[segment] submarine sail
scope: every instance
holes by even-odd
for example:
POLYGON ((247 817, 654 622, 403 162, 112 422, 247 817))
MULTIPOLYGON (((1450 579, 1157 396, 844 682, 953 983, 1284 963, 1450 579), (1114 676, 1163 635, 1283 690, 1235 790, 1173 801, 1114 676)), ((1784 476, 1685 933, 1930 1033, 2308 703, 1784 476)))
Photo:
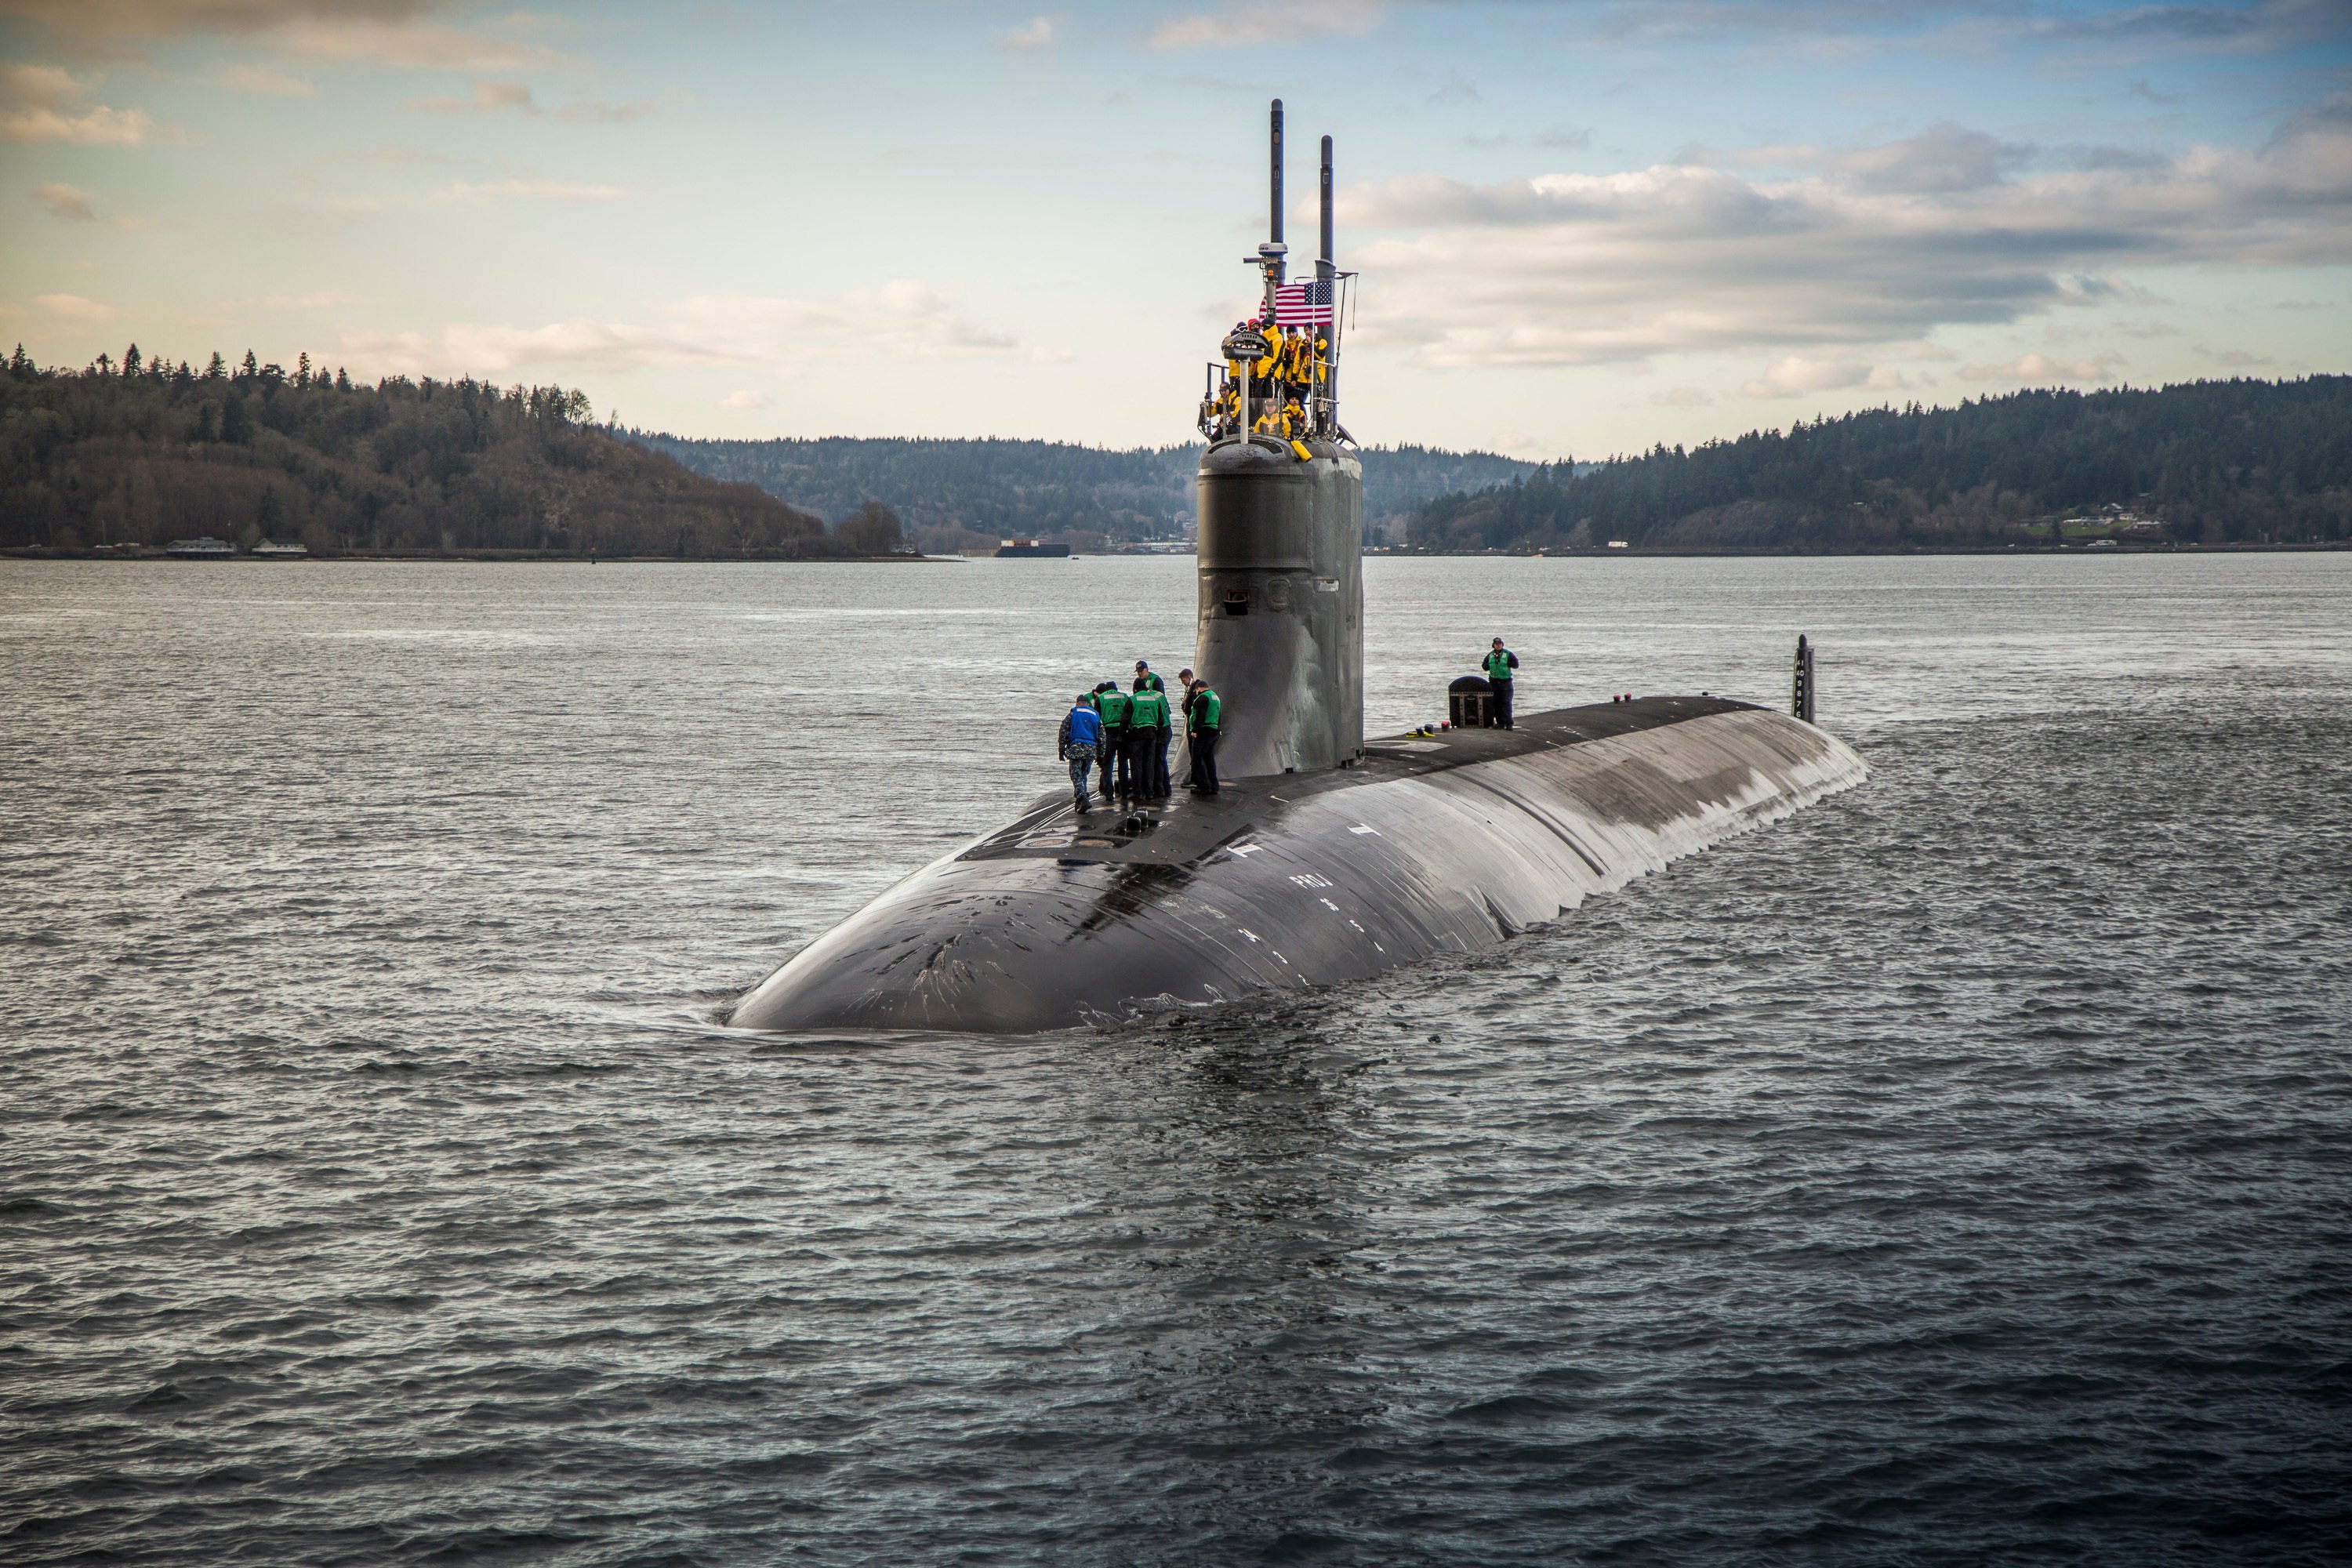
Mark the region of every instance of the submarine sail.
POLYGON ((1220 773, 1233 778, 1317 770, 1351 763, 1362 754, 1361 468, 1338 416, 1337 374, 1340 345, 1339 277, 1333 255, 1331 141, 1322 139, 1318 257, 1312 282, 1289 285, 1283 232, 1283 105, 1272 104, 1270 237, 1248 261, 1263 272, 1259 310, 1227 333, 1198 423, 1210 443, 1198 466, 1196 670, 1222 697, 1229 718, 1219 749, 1220 773))
POLYGON ((1223 698, 1222 791, 1080 813, 1066 792, 1049 792, 1016 820, 915 872, 797 953, 736 1005, 736 1026, 799 1033, 912 1029, 1012 1033, 1100 1024, 1158 1009, 1217 1005, 1358 980, 1435 954, 1474 952, 1571 911, 1586 898, 1863 782, 1867 769, 1849 747, 1801 718, 1716 697, 1651 697, 1519 716, 1517 727, 1364 739, 1360 462, 1338 411, 1341 301, 1349 280, 1333 258, 1330 140, 1322 141, 1320 250, 1312 279, 1289 280, 1282 219, 1282 105, 1273 104, 1270 237, 1247 261, 1262 274, 1255 310, 1224 337, 1201 403, 1196 668, 1223 698))

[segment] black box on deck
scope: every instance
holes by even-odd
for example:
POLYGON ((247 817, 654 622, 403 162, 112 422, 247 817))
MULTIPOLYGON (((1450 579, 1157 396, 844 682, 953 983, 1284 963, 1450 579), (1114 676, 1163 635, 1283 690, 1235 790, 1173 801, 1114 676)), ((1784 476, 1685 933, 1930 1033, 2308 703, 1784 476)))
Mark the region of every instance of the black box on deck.
POLYGON ((1485 678, 1465 676, 1455 679, 1449 688, 1449 720, 1456 729, 1492 727, 1494 721, 1492 688, 1485 678))

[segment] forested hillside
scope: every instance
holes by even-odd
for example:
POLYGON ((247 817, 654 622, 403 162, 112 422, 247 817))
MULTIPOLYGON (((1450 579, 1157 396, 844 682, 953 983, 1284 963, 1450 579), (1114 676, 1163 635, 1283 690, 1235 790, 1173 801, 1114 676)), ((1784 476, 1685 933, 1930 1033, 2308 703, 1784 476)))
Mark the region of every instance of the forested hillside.
POLYGON ((299 540, 319 553, 506 551, 706 556, 841 554, 855 552, 817 521, 751 486, 718 482, 590 424, 587 399, 557 386, 503 389, 480 382, 394 379, 363 386, 299 362, 292 374, 247 356, 233 370, 215 353, 205 369, 142 359, 134 346, 118 365, 107 355, 85 371, 41 370, 19 348, 0 374, 0 546, 88 547, 210 535, 248 544, 262 539, 299 540))
POLYGON ((1875 410, 1706 444, 1691 450, 1662 447, 1578 474, 1549 467, 1519 482, 1430 500, 1410 521, 1413 544, 1438 551, 1588 547, 1618 539, 1645 548, 1821 551, 1987 546, 2051 541, 2065 517, 2116 505, 2147 519, 2139 537, 2197 543, 2322 542, 2352 539, 2352 376, 2320 376, 2282 383, 2236 380, 2112 392, 2030 391, 1942 409, 1875 410))
MULTIPOLYGON (((1110 450, 1045 441, 856 438, 703 440, 631 431, 632 437, 712 477, 751 483, 793 505, 837 521, 868 499, 889 506, 932 548, 952 548, 959 530, 971 544, 1011 535, 1095 534, 1124 540, 1179 537, 1193 516, 1192 478, 1200 445, 1110 450)), ((1427 497, 1502 482, 1534 472, 1536 465, 1487 453, 1458 453, 1406 446, 1363 450, 1367 521, 1404 515, 1427 497)))

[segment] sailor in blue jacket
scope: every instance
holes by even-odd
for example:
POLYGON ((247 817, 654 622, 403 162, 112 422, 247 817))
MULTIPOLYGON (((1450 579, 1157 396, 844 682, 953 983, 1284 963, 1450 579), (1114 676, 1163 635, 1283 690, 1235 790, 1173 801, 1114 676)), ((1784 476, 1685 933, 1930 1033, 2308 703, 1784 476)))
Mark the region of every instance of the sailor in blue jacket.
POLYGON ((1060 724, 1056 754, 1067 763, 1077 812, 1084 813, 1091 809, 1088 782, 1103 741, 1103 722, 1094 705, 1093 694, 1082 692, 1060 724))

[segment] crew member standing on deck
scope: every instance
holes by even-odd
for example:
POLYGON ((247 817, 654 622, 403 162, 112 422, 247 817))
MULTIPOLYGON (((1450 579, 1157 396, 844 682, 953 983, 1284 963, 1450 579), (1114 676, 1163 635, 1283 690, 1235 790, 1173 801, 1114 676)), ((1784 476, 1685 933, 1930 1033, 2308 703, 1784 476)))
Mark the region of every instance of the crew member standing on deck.
POLYGON ((1192 761, 1190 788, 1203 795, 1215 796, 1220 791, 1214 754, 1221 729, 1222 705, 1218 694, 1204 680, 1192 683, 1187 697, 1188 746, 1192 761))
POLYGON ((1493 721, 1496 726, 1508 730, 1514 728, 1512 709, 1515 672, 1520 663, 1516 655, 1506 648, 1503 639, 1498 637, 1493 639, 1491 649, 1484 660, 1484 669, 1493 695, 1493 721))
POLYGON ((1067 763, 1076 811, 1084 815, 1092 808, 1087 784, 1097 762, 1103 735, 1102 724, 1091 693, 1081 692, 1061 723, 1056 753, 1067 763))
POLYGON ((1132 793, 1127 752, 1128 725, 1131 700, 1113 680, 1100 683, 1093 695, 1105 729, 1101 754, 1101 792, 1107 802, 1132 793))
POLYGON ((1164 708, 1164 680, 1151 670, 1147 660, 1137 660, 1132 692, 1138 696, 1148 691, 1162 694, 1163 712, 1158 730, 1157 751, 1147 745, 1144 758, 1150 765, 1138 776, 1136 786, 1139 795, 1152 798, 1166 798, 1171 793, 1165 753, 1170 743, 1171 730, 1164 708))
MULTIPOLYGON (((1112 800, 1116 741, 1106 721, 1101 739, 1097 745, 1100 776, 1097 792, 1108 805, 1112 800)), ((1116 689, 1116 682, 1100 682, 1087 694, 1087 704, 1100 716, 1102 712, 1101 699, 1104 692, 1116 689)))
POLYGON ((1188 789, 1198 788, 1198 763, 1189 759, 1190 745, 1189 741, 1192 731, 1191 718, 1197 683, 1194 673, 1189 667, 1179 670, 1179 680, 1183 692, 1177 704, 1175 726, 1188 736, 1188 789))
POLYGON ((1152 799, 1165 799, 1171 793, 1166 755, 1171 734, 1170 706, 1163 692, 1155 686, 1132 692, 1129 700, 1129 733, 1137 776, 1135 787, 1140 795, 1152 799))

